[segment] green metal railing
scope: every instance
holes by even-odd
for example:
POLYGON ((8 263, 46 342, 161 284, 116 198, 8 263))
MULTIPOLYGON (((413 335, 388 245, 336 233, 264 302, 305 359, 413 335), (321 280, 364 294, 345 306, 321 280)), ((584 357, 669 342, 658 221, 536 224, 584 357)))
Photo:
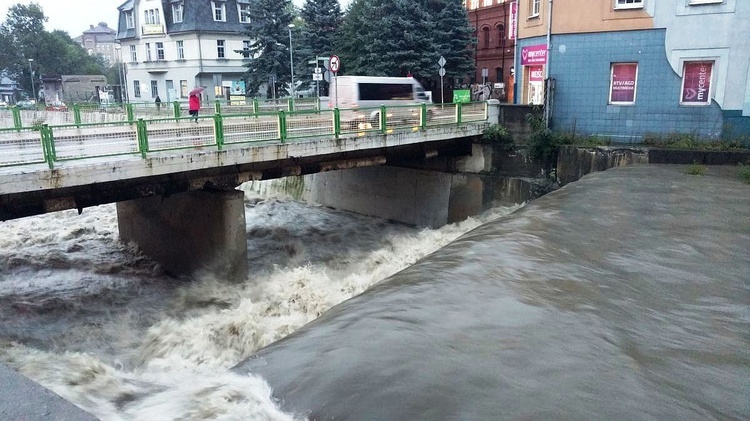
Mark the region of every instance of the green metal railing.
MULTIPOLYGON (((322 137, 364 136, 373 134, 386 135, 396 132, 424 130, 435 127, 487 121, 488 115, 487 102, 460 104, 425 104, 354 109, 310 110, 264 112, 255 102, 244 112, 225 112, 233 107, 217 103, 213 114, 199 116, 197 124, 194 117, 184 117, 178 104, 173 104, 172 113, 156 118, 141 118, 126 105, 127 120, 88 124, 78 117, 68 124, 52 125, 42 124, 31 127, 19 127, 0 129, 0 167, 46 163, 51 170, 57 162, 125 155, 138 155, 145 158, 151 153, 180 149, 215 147, 220 150, 229 145, 257 142, 284 142, 322 137)), ((82 107, 76 114, 83 113, 82 107)))

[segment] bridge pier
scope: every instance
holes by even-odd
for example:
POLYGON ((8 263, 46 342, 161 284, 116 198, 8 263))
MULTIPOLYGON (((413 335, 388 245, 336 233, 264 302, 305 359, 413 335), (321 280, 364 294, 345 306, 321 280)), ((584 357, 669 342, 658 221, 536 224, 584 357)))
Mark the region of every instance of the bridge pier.
POLYGON ((158 262, 169 272, 175 275, 188 275, 203 269, 223 279, 242 281, 246 279, 248 266, 244 194, 238 190, 222 191, 197 190, 172 195, 168 197, 155 196, 116 203, 120 238, 126 242, 135 242, 144 253, 158 262))
POLYGON ((425 227, 439 227, 465 218, 482 212, 483 184, 480 178, 472 174, 453 174, 442 172, 387 166, 378 166, 326 172, 314 174, 305 177, 306 200, 339 209, 425 227))

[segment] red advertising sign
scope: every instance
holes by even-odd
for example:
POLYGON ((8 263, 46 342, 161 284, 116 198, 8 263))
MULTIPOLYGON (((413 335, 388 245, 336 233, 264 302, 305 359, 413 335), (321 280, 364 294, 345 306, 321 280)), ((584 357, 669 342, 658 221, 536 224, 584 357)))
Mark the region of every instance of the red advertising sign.
POLYGON ((516 36, 516 32, 518 16, 518 4, 516 0, 510 4, 510 21, 508 39, 514 40, 516 36))
POLYGON ((529 68, 529 81, 532 82, 542 82, 544 79, 544 74, 543 67, 541 66, 532 66, 530 67, 529 68))
POLYGON ((690 104, 708 104, 710 101, 710 86, 712 73, 713 61, 707 62, 687 62, 684 64, 683 83, 681 98, 681 103, 690 104))
POLYGON ((547 58, 547 47, 544 43, 540 45, 537 45, 525 47, 522 48, 521 53, 521 65, 527 66, 528 65, 542 64, 546 64, 547 58))
POLYGON ((636 87, 637 79, 637 63, 617 63, 612 65, 611 71, 610 102, 615 103, 631 103, 635 102, 636 87))

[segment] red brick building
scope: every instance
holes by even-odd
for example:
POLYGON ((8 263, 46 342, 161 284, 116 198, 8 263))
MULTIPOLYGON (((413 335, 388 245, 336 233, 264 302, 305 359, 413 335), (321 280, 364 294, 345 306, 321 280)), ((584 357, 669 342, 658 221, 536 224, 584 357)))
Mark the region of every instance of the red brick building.
POLYGON ((472 81, 472 96, 476 99, 498 98, 502 101, 512 102, 512 96, 514 79, 511 72, 514 61, 515 43, 515 36, 510 34, 511 10, 512 0, 466 0, 466 6, 470 23, 474 27, 477 40, 474 57, 476 70, 472 81))

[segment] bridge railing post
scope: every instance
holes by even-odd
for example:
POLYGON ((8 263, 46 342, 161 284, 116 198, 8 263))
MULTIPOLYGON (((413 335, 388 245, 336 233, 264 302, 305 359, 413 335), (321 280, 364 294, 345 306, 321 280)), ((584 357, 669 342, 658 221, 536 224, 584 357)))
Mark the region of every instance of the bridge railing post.
POLYGON ((74 104, 73 107, 74 125, 75 123, 76 127, 80 128, 81 122, 81 114, 80 105, 78 104, 74 104))
POLYGON ((132 125, 134 122, 134 116, 133 105, 129 103, 128 102, 125 106, 127 118, 128 123, 132 125))
POLYGON ((215 114, 221 114, 221 104, 219 99, 215 100, 215 107, 214 105, 215 110, 215 114))
POLYGON ((148 140, 147 127, 146 123, 143 118, 139 118, 137 122, 137 132, 136 132, 138 140, 139 151, 141 152, 141 156, 145 159, 148 151, 148 140))
POLYGON ((40 127, 40 132, 44 154, 45 161, 47 162, 50 169, 54 169, 54 162, 56 158, 55 153, 53 132, 51 127, 45 124, 40 127))
POLYGON ((456 121, 457 125, 461 125, 462 123, 462 105, 460 102, 455 104, 456 108, 456 121))
POLYGON ((289 100, 288 101, 288 111, 292 112, 293 111, 295 110, 294 98, 290 96, 289 100))
POLYGON ((179 122, 179 119, 181 115, 181 109, 180 104, 178 101, 174 101, 173 104, 173 115, 175 119, 176 122, 179 122))
POLYGON ((259 102, 257 98, 253 98, 252 108, 254 116, 255 115, 257 115, 259 111, 259 102))
POLYGON ((339 108, 334 108, 333 111, 333 130, 335 138, 337 139, 340 137, 341 133, 341 119, 340 112, 339 108))
POLYGON ((286 115, 284 111, 282 110, 278 112, 279 137, 282 143, 287 139, 286 119, 286 115))
POLYGON ((221 150, 224 144, 223 120, 222 114, 215 114, 214 117, 214 121, 215 139, 218 150, 221 150))
POLYGON ((421 130, 425 130, 427 125, 427 105, 426 103, 422 103, 420 109, 420 126, 421 130))
POLYGON ((380 129, 383 134, 387 134, 387 116, 386 112, 387 112, 385 105, 381 105, 380 108, 379 118, 380 122, 380 129))
POLYGON ((13 108, 12 106, 12 115, 14 124, 14 128, 19 132, 22 127, 22 122, 20 113, 20 109, 18 107, 14 106, 13 108))

